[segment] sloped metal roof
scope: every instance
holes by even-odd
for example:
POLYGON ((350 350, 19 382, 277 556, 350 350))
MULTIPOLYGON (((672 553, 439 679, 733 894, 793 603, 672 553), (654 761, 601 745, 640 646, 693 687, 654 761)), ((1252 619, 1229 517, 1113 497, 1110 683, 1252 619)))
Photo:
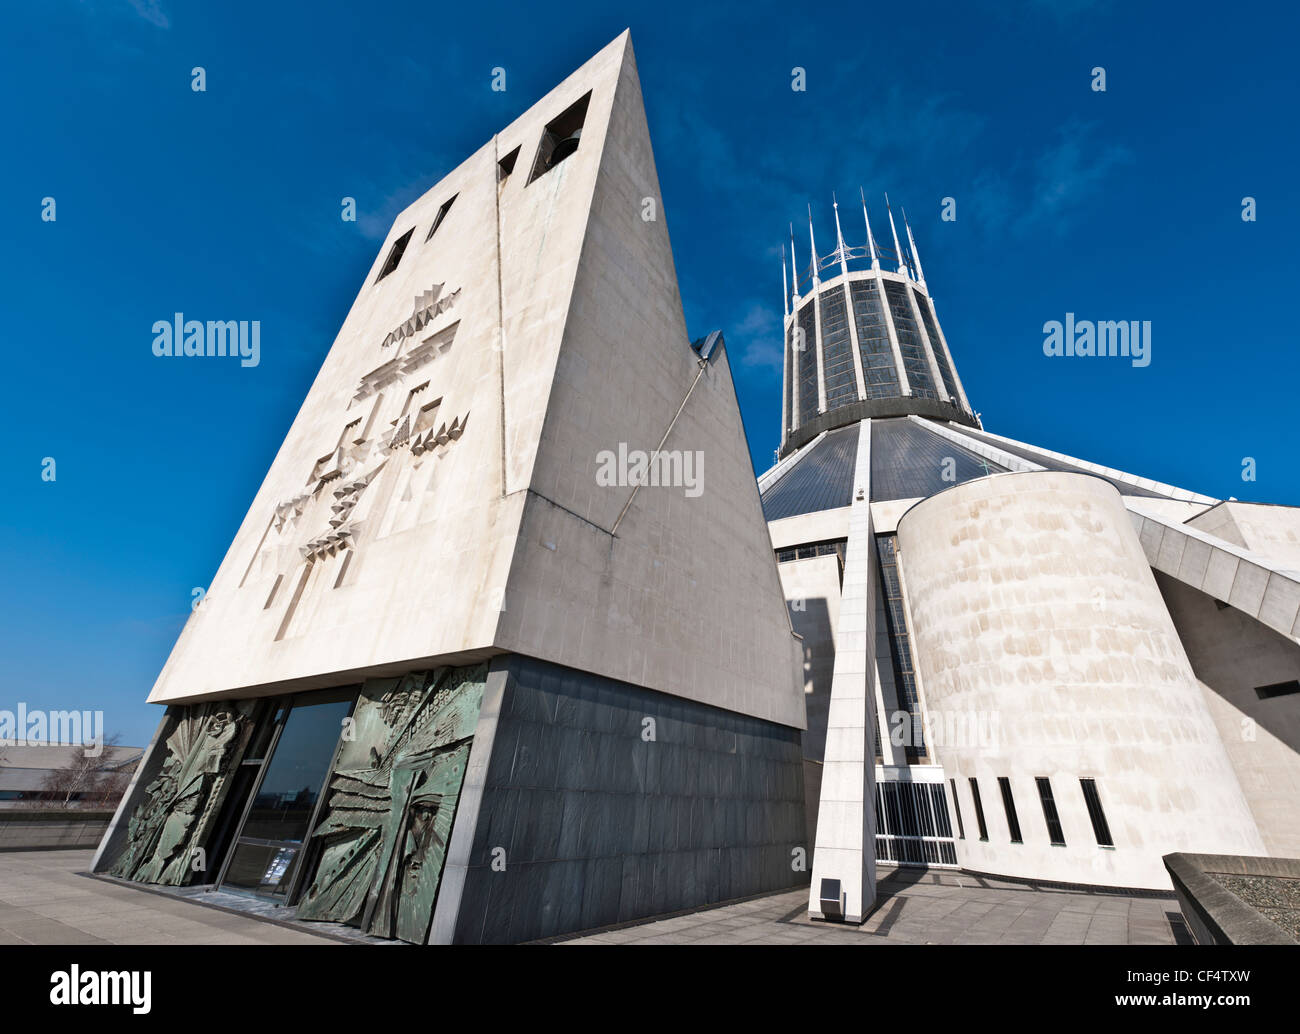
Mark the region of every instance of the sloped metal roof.
POLYGON ((832 431, 814 445, 793 466, 761 495, 765 519, 771 521, 807 513, 844 507, 851 504, 860 425, 855 423, 832 431))
POLYGON ((932 496, 956 484, 1004 471, 1003 467, 979 457, 907 418, 874 420, 871 425, 871 466, 870 493, 872 502, 932 496))
POLYGON ((1049 470, 1062 472, 1081 473, 1101 477, 1111 483, 1124 496, 1164 499, 1170 498, 1167 494, 1149 490, 1140 486, 1106 476, 1052 457, 1025 446, 1009 444, 1002 440, 987 438, 969 429, 957 428, 958 432, 970 435, 986 442, 993 447, 1040 465, 1049 470))

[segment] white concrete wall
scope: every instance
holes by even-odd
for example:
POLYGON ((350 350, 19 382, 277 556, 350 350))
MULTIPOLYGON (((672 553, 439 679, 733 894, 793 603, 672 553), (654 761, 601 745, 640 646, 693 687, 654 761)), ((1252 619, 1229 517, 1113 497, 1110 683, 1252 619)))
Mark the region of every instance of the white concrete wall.
POLYGON ((1300 647, 1233 607, 1219 608, 1213 598, 1165 574, 1155 576, 1202 689, 1269 854, 1282 857, 1300 857, 1300 694, 1260 699, 1255 688, 1300 678, 1300 647))
POLYGON ((787 618, 724 349, 719 349, 682 408, 700 369, 689 345, 630 40, 624 33, 399 215, 201 606, 190 619, 149 698, 156 702, 266 694, 345 683, 363 676, 516 652, 797 727, 804 725, 798 646, 787 618), (633 486, 601 487, 595 473, 603 450, 654 450, 677 416, 665 448, 703 454, 698 493, 683 486, 643 488, 613 534, 633 486), (442 398, 437 422, 466 421, 461 437, 427 452, 379 447, 413 388, 427 381, 419 400, 442 398), (590 99, 578 151, 532 183, 528 180, 545 126, 589 91, 590 99), (356 401, 362 378, 459 320, 453 346, 426 366, 397 374, 381 393, 356 401), (382 342, 412 315, 416 297, 437 283, 456 302, 399 346, 382 342), (355 419, 345 441, 366 437, 340 479, 318 488, 313 471, 355 419), (318 536, 345 532, 350 545, 306 565, 301 548, 318 536), (374 282, 393 242, 415 228, 398 269, 374 282), (363 474, 371 475, 341 517, 335 490, 363 474), (436 212, 454 194, 457 200, 432 240, 424 241, 436 212), (498 161, 519 147, 512 175, 499 185, 498 161))
POLYGON ((835 638, 840 616, 841 589, 838 557, 833 554, 780 563, 779 568, 783 590, 795 632, 801 637, 803 683, 807 722, 803 745, 805 759, 823 760, 835 657, 835 638))
POLYGON ((835 655, 809 909, 810 915, 825 918, 820 897, 823 880, 839 880, 842 919, 858 924, 870 913, 876 898, 874 829, 875 768, 870 746, 877 719, 874 657, 877 574, 868 487, 870 472, 870 420, 860 423, 852 509, 835 655))
POLYGON ((944 742, 937 754, 948 776, 956 778, 968 835, 957 845, 962 866, 998 874, 1111 886, 1168 887, 1161 856, 1174 851, 1259 854, 1264 844, 1121 499, 1114 487, 1092 476, 1050 472, 1002 474, 958 485, 913 507, 898 523, 899 545, 919 664, 932 719, 984 717, 998 730, 994 741, 944 742), (1095 777, 1116 847, 1097 847, 1079 784, 1080 777, 1095 777), (1050 777, 1068 846, 1050 846, 1034 777, 1050 777), (1011 779, 1024 844, 1011 844, 998 785, 999 775, 1011 779), (988 843, 979 842, 968 783, 978 777, 989 831, 988 843))
MULTIPOLYGON (((799 644, 792 635, 724 347, 701 369, 689 343, 636 68, 629 46, 618 75, 606 136, 591 141, 600 163, 554 378, 543 400, 545 415, 535 453, 528 504, 517 545, 496 644, 506 649, 800 728, 805 722, 799 644), (663 441, 664 451, 692 459, 697 483, 662 486, 601 485, 596 478, 601 454, 625 448, 650 453, 663 441), (646 198, 654 201, 656 218, 646 219, 646 198)), ((585 130, 579 157, 589 146, 585 130)))
POLYGON ((1287 506, 1225 501, 1186 521, 1191 526, 1273 559, 1283 568, 1300 571, 1300 508, 1287 506))
POLYGON ((831 540, 847 538, 851 507, 841 507, 833 509, 817 511, 772 521, 768 525, 773 550, 779 550, 799 545, 831 540))

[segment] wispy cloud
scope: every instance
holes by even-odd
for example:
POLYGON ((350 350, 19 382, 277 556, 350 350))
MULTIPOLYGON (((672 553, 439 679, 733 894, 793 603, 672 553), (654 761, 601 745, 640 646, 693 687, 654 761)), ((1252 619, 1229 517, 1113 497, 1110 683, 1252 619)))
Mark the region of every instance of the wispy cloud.
POLYGON ((974 178, 971 200, 972 215, 986 227, 1018 236, 1041 231, 1061 232, 1073 226, 1088 202, 1101 191, 1107 178, 1115 169, 1133 161, 1133 152, 1123 144, 1101 139, 1096 124, 1072 121, 1061 127, 1053 141, 1036 155, 1015 161, 1006 168, 985 170, 974 178))
POLYGON ((754 300, 750 302, 741 319, 727 334, 733 350, 738 356, 743 367, 781 371, 783 359, 783 338, 777 309, 769 303, 754 300))
POLYGON ((170 20, 158 0, 129 0, 130 6, 140 18, 161 29, 170 29, 170 20))

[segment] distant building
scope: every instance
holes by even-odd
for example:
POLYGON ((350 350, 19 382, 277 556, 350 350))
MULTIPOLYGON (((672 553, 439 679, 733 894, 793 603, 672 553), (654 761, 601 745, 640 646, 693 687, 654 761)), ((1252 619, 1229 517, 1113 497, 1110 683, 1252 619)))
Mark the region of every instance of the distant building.
POLYGON ((811 912, 859 919, 872 905, 875 863, 938 866, 1036 880, 1132 888, 1169 888, 1161 856, 1173 852, 1300 856, 1300 509, 1216 499, 987 432, 966 395, 906 224, 906 250, 888 212, 889 246, 878 243, 862 200, 863 244, 847 246, 837 205, 834 251, 817 251, 810 214, 808 263, 787 274, 782 446, 759 486, 795 628, 802 636, 808 720, 805 752, 822 766, 811 912))
POLYGON ((85 748, 79 745, 32 744, 20 746, 0 746, 0 809, 29 808, 82 808, 111 809, 117 806, 144 752, 139 747, 105 746, 99 757, 89 757, 85 748))

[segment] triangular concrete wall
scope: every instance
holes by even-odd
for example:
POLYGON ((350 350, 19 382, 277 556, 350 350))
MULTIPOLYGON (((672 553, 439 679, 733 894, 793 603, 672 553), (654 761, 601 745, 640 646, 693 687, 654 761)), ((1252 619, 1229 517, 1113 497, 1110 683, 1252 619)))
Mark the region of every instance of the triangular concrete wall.
POLYGON ((632 47, 626 36, 615 97, 604 134, 584 132, 582 148, 600 144, 599 168, 554 380, 551 387, 497 642, 498 647, 802 728, 804 710, 795 672, 801 659, 786 616, 777 571, 760 505, 725 349, 702 369, 688 339, 632 47), (634 496, 631 484, 601 485, 598 475, 602 454, 654 450, 661 442, 694 475, 688 484, 643 487, 634 496))
POLYGON ((801 728, 805 719, 796 673, 799 662, 754 481, 725 350, 701 370, 689 345, 630 38, 625 32, 399 215, 200 608, 192 615, 150 697, 157 702, 265 695, 345 684, 363 677, 516 652, 801 728), (672 424, 665 448, 690 457, 689 484, 642 488, 630 506, 633 485, 598 483, 602 454, 655 449, 672 424), (547 124, 589 94, 578 151, 535 180, 529 177, 547 124), (402 422, 436 399, 442 402, 419 441, 394 447, 387 439, 402 422), (379 275, 393 247, 410 231, 407 247, 393 272, 379 275), (427 236, 440 208, 455 201, 432 237, 427 236), (451 344, 418 361, 454 327, 451 344), (514 153, 513 169, 503 180, 498 163, 514 153), (428 435, 445 427, 454 432, 435 443, 428 435))

